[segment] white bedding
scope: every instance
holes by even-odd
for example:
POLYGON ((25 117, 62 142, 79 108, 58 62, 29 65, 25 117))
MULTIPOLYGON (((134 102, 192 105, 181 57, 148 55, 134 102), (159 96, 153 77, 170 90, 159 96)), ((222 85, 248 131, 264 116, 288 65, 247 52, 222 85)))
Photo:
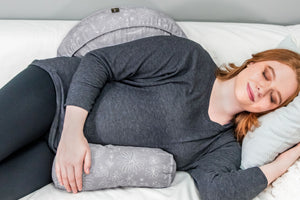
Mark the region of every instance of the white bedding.
MULTIPOLYGON (((233 62, 239 64, 253 53, 267 49, 274 48, 287 36, 291 34, 300 40, 300 25, 288 26, 267 25, 263 24, 196 22, 178 22, 188 37, 189 38, 199 43, 207 50, 218 65, 229 62, 233 62)), ((0 20, 0 58, 1 62, 0 71, 0 88, 14 76, 26 67, 35 59, 40 59, 54 57, 56 56, 56 50, 65 34, 79 21, 14 20, 0 20)), ((182 199, 196 200, 200 199, 192 179, 186 172, 177 172, 175 179, 171 187, 162 189, 137 188, 113 189, 90 192, 83 192, 76 194, 69 193, 54 188, 53 184, 49 184, 38 190, 22 198, 22 200, 59 199, 76 199, 80 200, 87 199, 92 200, 96 199, 107 200, 133 200, 137 199, 152 200, 184 200, 182 199)), ((300 199, 300 192, 299 188, 300 184, 300 160, 298 160, 282 177, 278 178, 275 182, 253 200, 293 200, 300 199)))
POLYGON ((21 199, 22 200, 59 200, 57 199, 66 200, 186 200, 199 200, 199 196, 192 179, 186 172, 177 172, 176 176, 171 186, 167 188, 160 189, 146 188, 121 188, 109 189, 100 191, 90 191, 82 192, 75 194, 54 188, 53 184, 49 184, 35 192, 32 193, 21 199))

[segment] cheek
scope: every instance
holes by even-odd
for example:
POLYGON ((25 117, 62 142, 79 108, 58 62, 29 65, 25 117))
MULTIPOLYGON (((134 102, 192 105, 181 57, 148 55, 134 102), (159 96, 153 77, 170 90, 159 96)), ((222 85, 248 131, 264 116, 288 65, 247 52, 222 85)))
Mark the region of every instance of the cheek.
POLYGON ((270 103, 268 99, 263 99, 259 102, 256 103, 258 104, 253 105, 253 109, 256 110, 252 112, 263 112, 271 110, 279 106, 277 106, 277 105, 270 103))
POLYGON ((247 94, 248 96, 246 88, 246 83, 245 81, 241 79, 237 79, 234 90, 234 93, 237 100, 243 101, 247 99, 248 98, 247 94))
POLYGON ((241 98, 241 94, 240 85, 238 84, 236 84, 234 88, 234 95, 237 100, 240 100, 241 98))

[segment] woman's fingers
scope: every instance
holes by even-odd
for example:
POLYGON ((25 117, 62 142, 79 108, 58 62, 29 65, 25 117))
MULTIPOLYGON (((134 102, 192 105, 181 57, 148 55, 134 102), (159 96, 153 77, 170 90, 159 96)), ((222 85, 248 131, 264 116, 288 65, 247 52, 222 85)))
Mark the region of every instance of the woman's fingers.
POLYGON ((55 160, 55 168, 56 176, 59 182, 59 184, 63 186, 63 182, 61 176, 61 171, 59 166, 57 160, 55 160))
POLYGON ((90 169, 91 165, 91 152, 89 147, 88 150, 86 152, 84 160, 84 169, 86 174, 89 174, 90 169))
POLYGON ((57 178, 58 178, 59 183, 66 188, 67 191, 69 192, 73 191, 75 193, 82 190, 82 164, 74 167, 70 166, 65 168, 62 168, 66 170, 61 170, 58 164, 57 162, 55 165, 57 178))
POLYGON ((71 192, 71 188, 69 184, 67 171, 65 167, 62 167, 61 169, 61 173, 63 184, 67 191, 70 192, 71 192))
POLYGON ((70 185, 73 192, 73 193, 77 193, 77 188, 75 179, 74 168, 73 166, 69 166, 67 169, 68 177, 69 185, 70 185))
POLYGON ((74 167, 75 169, 75 178, 78 191, 81 191, 82 189, 82 161, 81 164, 74 167))

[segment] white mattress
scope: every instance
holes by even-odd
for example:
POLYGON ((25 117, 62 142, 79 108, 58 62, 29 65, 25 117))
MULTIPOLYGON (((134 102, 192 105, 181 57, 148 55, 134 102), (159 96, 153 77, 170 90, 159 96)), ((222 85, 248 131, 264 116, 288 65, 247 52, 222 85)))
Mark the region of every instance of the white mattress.
MULTIPOLYGON (((300 25, 288 26, 283 26, 259 24, 231 23, 195 22, 178 22, 189 38, 199 43, 207 50, 218 65, 225 63, 232 62, 240 64, 253 53, 267 49, 274 48, 288 35, 292 35, 300 40, 300 25)), ((0 88, 14 76, 26 67, 35 59, 40 59, 54 57, 56 56, 56 50, 64 36, 78 21, 74 21, 18 20, 0 20, 0 58, 1 62, 0 69, 0 88)), ((93 200, 99 199, 104 200, 141 200, 184 200, 182 199, 196 200, 200 199, 192 178, 185 172, 177 172, 175 179, 171 187, 161 189, 139 188, 125 188, 111 189, 89 192, 82 192, 75 194, 56 189, 51 183, 28 195, 21 200, 74 199, 82 200, 86 199, 93 200)), ((264 191, 253 200, 293 200, 300 199, 300 192, 299 188, 300 184, 300 161, 298 160, 283 176, 278 179, 264 191)))

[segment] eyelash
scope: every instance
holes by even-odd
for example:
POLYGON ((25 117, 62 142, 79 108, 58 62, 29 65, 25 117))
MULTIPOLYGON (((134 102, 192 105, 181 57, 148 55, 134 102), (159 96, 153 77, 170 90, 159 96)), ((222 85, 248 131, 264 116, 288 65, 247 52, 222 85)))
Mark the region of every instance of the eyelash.
POLYGON ((264 70, 263 75, 266 80, 270 80, 266 77, 266 74, 264 70))
MULTIPOLYGON (((271 92, 270 99, 271 103, 275 103, 275 102, 272 97, 272 93, 271 92)), ((266 75, 264 70, 263 75, 266 80, 269 80, 266 75)))
POLYGON ((275 104, 275 102, 272 97, 272 93, 271 92, 270 99, 273 104, 274 102, 275 104))

